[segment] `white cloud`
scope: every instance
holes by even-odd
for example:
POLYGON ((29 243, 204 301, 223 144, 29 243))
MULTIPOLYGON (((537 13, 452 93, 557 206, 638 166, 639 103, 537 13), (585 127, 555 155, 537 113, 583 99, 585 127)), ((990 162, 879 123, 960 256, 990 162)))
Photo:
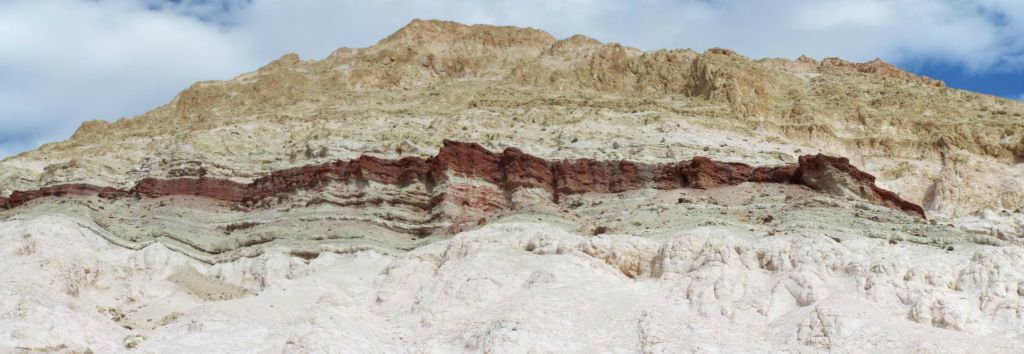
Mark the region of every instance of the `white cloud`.
POLYGON ((229 36, 193 18, 145 10, 129 2, 18 1, 0 4, 0 78, 0 135, 0 148, 11 150, 31 147, 43 142, 64 139, 84 120, 96 118, 115 119, 122 116, 138 114, 167 101, 179 90, 198 80, 230 77, 257 64, 246 52, 232 43, 229 36))
POLYGON ((0 0, 0 156, 66 137, 84 120, 94 118, 115 119, 144 112, 170 100, 176 92, 199 80, 228 78, 252 69, 287 52, 297 52, 304 58, 322 58, 338 47, 366 47, 414 18, 439 18, 464 22, 527 26, 544 29, 561 38, 580 32, 605 41, 615 41, 644 49, 689 47, 700 50, 721 45, 752 57, 838 56, 860 61, 878 57, 900 63, 931 61, 961 66, 973 71, 1024 70, 1024 0, 832 0, 761 0, 499 0, 482 2, 465 0, 381 1, 331 0, 184 0, 177 3, 155 0, 0 0))

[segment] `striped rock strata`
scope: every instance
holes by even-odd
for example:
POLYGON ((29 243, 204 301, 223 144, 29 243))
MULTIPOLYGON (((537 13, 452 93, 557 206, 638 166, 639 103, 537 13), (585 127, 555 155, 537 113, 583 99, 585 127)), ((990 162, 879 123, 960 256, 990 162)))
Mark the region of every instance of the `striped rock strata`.
MULTIPOLYGON (((558 202, 561 195, 588 193, 614 193, 646 188, 661 189, 692 188, 703 189, 749 183, 799 184, 821 192, 859 197, 871 202, 923 218, 925 214, 921 207, 875 185, 875 177, 852 166, 847 159, 822 155, 803 155, 797 164, 763 167, 754 167, 740 163, 718 162, 702 157, 670 164, 646 164, 627 161, 600 161, 585 159, 547 161, 511 147, 498 154, 476 144, 445 140, 438 154, 430 158, 407 157, 395 160, 365 156, 355 159, 278 171, 247 184, 214 178, 141 179, 130 190, 81 184, 65 184, 12 193, 9 198, 0 198, 0 209, 11 209, 45 197, 96 196, 106 199, 139 198, 158 198, 172 196, 195 196, 223 202, 234 210, 250 210, 269 207, 304 195, 306 205, 323 203, 343 205, 383 204, 400 205, 417 211, 424 223, 441 220, 457 224, 469 222, 536 203, 558 202), (326 193, 332 184, 343 184, 342 192, 326 193)), ((433 233, 437 229, 429 227, 413 232, 422 235, 433 233)))

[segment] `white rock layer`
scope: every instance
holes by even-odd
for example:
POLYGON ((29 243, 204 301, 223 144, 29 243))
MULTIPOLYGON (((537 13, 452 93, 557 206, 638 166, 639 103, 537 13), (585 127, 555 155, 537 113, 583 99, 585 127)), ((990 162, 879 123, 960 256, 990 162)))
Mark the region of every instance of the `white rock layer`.
POLYGON ((663 239, 622 235, 580 236, 546 223, 499 222, 394 257, 376 253, 324 254, 308 259, 272 249, 259 256, 211 266, 193 261, 156 243, 140 251, 122 250, 62 215, 0 221, 0 351, 127 352, 505 352, 724 353, 747 352, 1007 352, 1024 352, 1024 251, 1020 247, 959 244, 953 250, 863 237, 845 238, 841 243, 822 235, 764 237, 728 227, 697 227, 663 239))

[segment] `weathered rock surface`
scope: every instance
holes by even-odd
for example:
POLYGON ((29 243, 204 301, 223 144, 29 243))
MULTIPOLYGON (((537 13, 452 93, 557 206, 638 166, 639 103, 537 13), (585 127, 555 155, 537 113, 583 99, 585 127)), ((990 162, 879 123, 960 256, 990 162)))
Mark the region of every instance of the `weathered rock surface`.
MULTIPOLYGON (((104 241, 107 231, 77 217, 43 215, 0 221, 0 299, 0 352, 65 351, 117 353, 150 352, 424 352, 705 352, 841 352, 878 351, 948 353, 1016 353, 1023 350, 1020 292, 1024 285, 1022 249, 957 241, 943 248, 898 240, 920 230, 894 231, 889 238, 863 238, 864 225, 851 224, 856 218, 817 219, 799 213, 810 208, 791 205, 774 214, 780 223, 793 216, 811 224, 792 223, 766 238, 764 224, 681 226, 676 219, 668 232, 638 235, 619 231, 597 237, 553 227, 553 219, 508 219, 398 254, 349 249, 311 248, 266 243, 264 252, 212 264, 191 260, 160 241, 132 251, 104 241)), ((645 214, 656 199, 643 199, 629 214, 645 214)), ((697 213, 676 204, 680 218, 697 213)), ((887 230, 901 223, 879 223, 872 229, 887 230)), ((845 213, 846 208, 823 210, 821 215, 845 213)), ((603 206, 614 210, 634 205, 618 204, 603 206)))
MULTIPOLYGON (((501 153, 494 153, 477 144, 445 140, 437 155, 428 159, 410 157, 394 160, 364 156, 354 160, 307 166, 272 173, 247 184, 207 177, 166 179, 146 178, 127 190, 81 184, 56 185, 26 192, 16 191, 8 198, 0 199, 0 208, 10 209, 40 198, 95 195, 107 199, 130 197, 158 198, 172 196, 193 196, 233 203, 240 208, 266 205, 271 198, 285 198, 299 190, 314 190, 329 182, 365 184, 374 182, 400 189, 412 183, 420 184, 429 195, 430 203, 423 207, 431 209, 449 199, 462 199, 468 208, 484 207, 475 203, 473 197, 461 193, 488 193, 475 189, 467 189, 447 180, 453 175, 463 178, 476 179, 493 186, 492 190, 507 200, 521 188, 540 189, 550 194, 550 199, 557 202, 561 195, 585 193, 615 193, 645 188, 662 189, 690 188, 705 189, 739 184, 744 182, 802 184, 820 191, 841 195, 851 194, 871 202, 925 218, 923 208, 875 185, 875 177, 850 165, 847 159, 821 155, 800 157, 798 166, 755 167, 740 163, 723 163, 700 157, 673 164, 646 164, 627 161, 599 161, 587 159, 547 161, 510 148, 501 153)), ((499 210, 512 205, 511 199, 499 203, 499 210)), ((409 202, 396 199, 388 202, 409 202)))
POLYGON ((875 183, 875 177, 852 166, 846 158, 819 155, 807 155, 799 157, 799 166, 794 173, 794 180, 817 190, 842 195, 851 194, 878 204, 917 215, 924 218, 925 212, 921 206, 907 201, 890 191, 878 187, 875 183))
POLYGON ((197 82, 165 105, 138 117, 84 123, 71 139, 0 161, 0 352, 714 352, 894 352, 1019 353, 1024 351, 1024 164, 1024 104, 953 89, 882 62, 852 63, 837 59, 749 59, 728 49, 643 51, 579 36, 559 40, 539 30, 417 20, 369 48, 342 48, 322 60, 303 60, 292 54, 229 81, 197 82))
POLYGON ((303 60, 290 54, 254 72, 226 81, 199 82, 178 95, 173 101, 146 114, 113 122, 89 121, 68 141, 52 144, 0 162, 0 196, 54 184, 79 183, 128 188, 143 178, 212 177, 247 183, 270 172, 368 155, 392 158, 433 155, 441 139, 479 142, 495 151, 512 146, 547 160, 585 158, 666 164, 699 156, 760 166, 795 163, 796 156, 821 153, 846 157, 878 178, 878 183, 916 204, 934 206, 933 215, 955 219, 985 208, 1015 210, 1024 206, 1024 195, 1013 189, 1024 174, 1016 165, 1024 155, 1024 106, 1018 102, 953 89, 882 62, 852 63, 838 59, 750 59, 726 49, 641 51, 620 44, 604 43, 580 35, 558 40, 540 30, 417 20, 367 49, 340 49, 323 60, 303 60), (969 175, 971 183, 954 183, 946 169, 969 175))

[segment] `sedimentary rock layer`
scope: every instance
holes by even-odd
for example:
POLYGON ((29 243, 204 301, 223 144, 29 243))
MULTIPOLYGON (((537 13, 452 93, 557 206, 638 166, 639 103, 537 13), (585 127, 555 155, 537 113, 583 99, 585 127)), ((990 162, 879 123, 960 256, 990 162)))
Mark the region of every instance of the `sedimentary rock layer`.
MULTIPOLYGON (((502 192, 507 199, 517 190, 525 188, 545 191, 555 203, 560 195, 582 193, 614 193, 645 188, 664 189, 687 188, 705 189, 748 182, 765 183, 801 184, 822 192, 855 195, 877 204, 925 218, 921 207, 875 185, 875 177, 852 166, 847 159, 822 155, 807 155, 800 158, 798 164, 762 167, 753 167, 746 164, 719 162, 701 156, 671 164, 646 164, 627 161, 601 161, 586 159, 549 161, 509 148, 500 153, 491 152, 477 144, 445 140, 438 154, 431 158, 408 157, 394 160, 363 156, 353 160, 345 160, 278 171, 247 184, 214 178, 141 179, 132 189, 120 189, 83 184, 66 184, 50 186, 30 191, 16 191, 7 198, 0 197, 0 209, 10 209, 40 198, 82 195, 94 195, 104 198, 153 198, 182 195, 203 197, 230 203, 238 208, 249 209, 262 207, 271 199, 287 199, 289 194, 299 190, 314 190, 328 182, 373 182, 402 188, 412 183, 421 183, 430 197, 424 208, 430 209, 445 201, 458 200, 463 208, 479 208, 502 192), (450 183, 451 176, 466 177, 497 187, 491 191, 457 186, 464 183, 450 183)), ((486 209, 509 208, 512 202, 492 202, 486 209)))

